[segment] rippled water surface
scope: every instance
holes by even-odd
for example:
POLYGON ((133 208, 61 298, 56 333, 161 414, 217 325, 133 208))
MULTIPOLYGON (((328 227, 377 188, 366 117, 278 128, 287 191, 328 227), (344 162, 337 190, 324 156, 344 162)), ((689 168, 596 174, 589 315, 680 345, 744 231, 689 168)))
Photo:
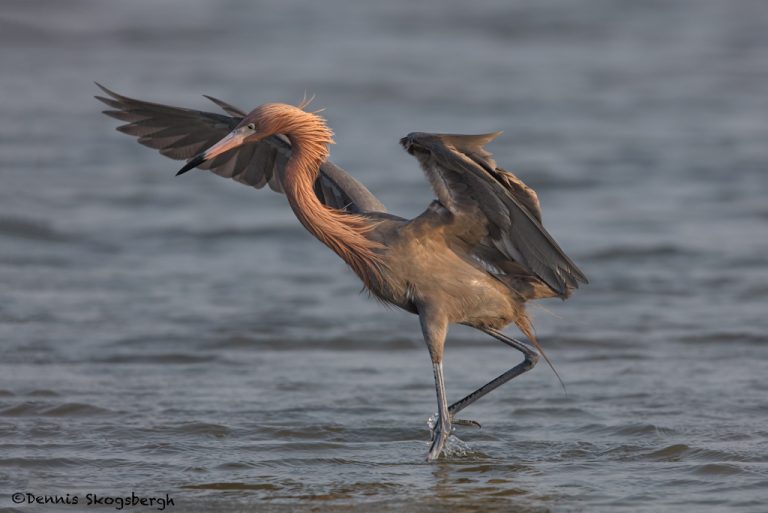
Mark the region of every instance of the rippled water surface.
MULTIPOLYGON (((172 511, 496 511, 767 512, 768 493, 768 9, 763 1, 632 1, 331 2, 233 1, 35 2, 8 0, 0 11, 0 511, 79 511, 87 495, 173 497, 172 511), (309 90, 338 136, 332 159, 366 183, 395 214, 416 216, 433 197, 414 160, 398 147, 396 139, 413 130, 456 132, 506 131, 491 147, 501 165, 514 170, 540 193, 547 227, 592 280, 569 301, 532 305, 539 337, 567 385, 567 396, 544 364, 466 410, 483 428, 458 427, 449 457, 430 465, 423 463, 429 440, 427 420, 435 409, 431 370, 416 318, 366 299, 351 271, 299 226, 280 194, 253 190, 201 172, 174 179, 178 166, 114 131, 115 121, 101 115, 93 80, 140 98, 215 111, 199 94, 213 94, 248 109, 264 101, 297 101, 309 90), (12 493, 81 498, 80 506, 14 504, 12 493)), ((450 333, 445 364, 449 396, 457 398, 517 363, 521 355, 477 332, 459 327, 450 333)))

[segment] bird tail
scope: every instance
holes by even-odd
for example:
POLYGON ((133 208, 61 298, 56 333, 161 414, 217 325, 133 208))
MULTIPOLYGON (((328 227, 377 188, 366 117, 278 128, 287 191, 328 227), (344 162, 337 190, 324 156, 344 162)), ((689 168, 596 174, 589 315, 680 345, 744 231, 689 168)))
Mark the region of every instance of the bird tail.
POLYGON ((515 322, 517 326, 530 341, 541 355, 552 370, 557 378, 567 397, 567 389, 561 377, 555 368, 553 364, 544 351, 534 333, 533 327, 527 315, 524 315, 515 322))

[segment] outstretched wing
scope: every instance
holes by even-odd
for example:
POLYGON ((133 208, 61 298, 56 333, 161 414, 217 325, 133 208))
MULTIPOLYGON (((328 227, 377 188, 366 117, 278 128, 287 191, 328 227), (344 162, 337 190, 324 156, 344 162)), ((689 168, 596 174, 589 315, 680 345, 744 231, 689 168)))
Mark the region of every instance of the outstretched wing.
MULTIPOLYGON (((127 123, 118 127, 118 131, 137 137, 139 143, 157 150, 167 157, 178 160, 188 160, 216 143, 237 126, 245 115, 240 109, 210 96, 205 96, 224 110, 228 115, 175 107, 137 100, 118 94, 96 83, 109 97, 95 96, 111 108, 103 113, 127 123)), ((291 145, 285 137, 276 135, 258 142, 246 144, 223 154, 198 166, 221 176, 258 188, 267 186, 278 192, 282 192, 281 177, 291 153, 291 145)), ((321 167, 315 185, 315 191, 321 202, 330 207, 351 213, 372 212, 386 212, 385 207, 367 188, 336 165, 326 161, 321 167)))
POLYGON ((476 246, 475 254, 492 268, 501 269, 510 268, 506 264, 513 261, 548 285, 555 293, 564 298, 581 283, 587 283, 587 278, 566 255, 542 225, 537 195, 513 174, 498 168, 484 146, 497 136, 497 133, 470 136, 463 135, 411 133, 400 141, 404 148, 418 159, 434 189, 441 204, 453 214, 473 221, 462 238, 469 240, 476 246))

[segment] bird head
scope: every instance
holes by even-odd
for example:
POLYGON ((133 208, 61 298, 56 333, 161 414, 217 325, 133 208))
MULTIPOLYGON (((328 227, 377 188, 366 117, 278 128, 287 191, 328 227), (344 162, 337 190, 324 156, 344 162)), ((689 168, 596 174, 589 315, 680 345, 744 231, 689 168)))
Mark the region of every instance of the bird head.
POLYGON ((256 142, 265 138, 279 133, 284 134, 290 138, 296 135, 309 135, 312 143, 325 145, 333 143, 332 134, 321 117, 314 113, 305 112, 300 107, 278 103, 268 103, 259 106, 244 117, 232 131, 219 141, 187 162, 177 174, 177 176, 182 174, 217 156, 246 144, 256 142))

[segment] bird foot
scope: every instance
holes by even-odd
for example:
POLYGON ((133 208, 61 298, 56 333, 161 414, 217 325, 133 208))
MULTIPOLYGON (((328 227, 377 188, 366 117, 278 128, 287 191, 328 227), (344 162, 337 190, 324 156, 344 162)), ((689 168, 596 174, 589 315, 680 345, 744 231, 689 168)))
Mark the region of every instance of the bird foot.
POLYGON ((447 441, 453 431, 453 426, 465 426, 481 428, 481 424, 474 420, 454 419, 450 415, 447 422, 442 422, 438 413, 436 414, 427 421, 432 434, 432 442, 431 447, 426 459, 427 462, 431 462, 437 459, 444 449, 447 441))
POLYGON ((455 425, 465 426, 478 428, 478 429, 482 427, 480 423, 476 421, 472 420, 456 419, 452 419, 452 424, 455 425))
POLYGON ((452 429, 450 420, 448 419, 443 420, 438 416, 435 420, 433 428, 431 421, 430 426, 432 430, 432 443, 426 458, 427 463, 434 461, 440 456, 451 433, 452 429))
MULTIPOLYGON (((473 427, 478 429, 482 428, 481 424, 474 420, 457 419, 450 415, 450 425, 455 426, 473 427)), ((439 415, 440 414, 436 413, 431 417, 427 421, 428 426, 434 437, 434 433, 437 426, 439 422, 439 415)))

